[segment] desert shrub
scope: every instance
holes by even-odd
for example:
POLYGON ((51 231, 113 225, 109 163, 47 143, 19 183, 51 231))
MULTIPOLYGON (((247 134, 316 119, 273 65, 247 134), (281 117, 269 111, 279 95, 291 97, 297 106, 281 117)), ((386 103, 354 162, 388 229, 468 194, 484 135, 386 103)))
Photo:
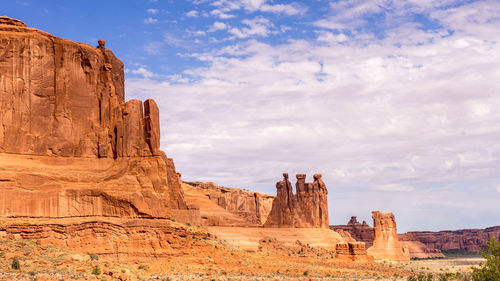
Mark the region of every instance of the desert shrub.
POLYGON ((308 274, 310 273, 306 270, 307 271, 304 271, 303 275, 306 276, 310 275, 308 274))
POLYGON ((92 274, 96 275, 100 275, 101 273, 101 271, 98 265, 97 265, 93 268, 92 273, 92 274))
POLYGON ((500 281, 500 242, 493 237, 491 237, 487 244, 487 250, 482 251, 481 254, 486 260, 486 263, 479 268, 474 268, 472 273, 472 277, 474 281, 500 281))
POLYGON ((17 270, 21 269, 20 268, 20 264, 19 259, 18 257, 14 257, 11 264, 12 269, 17 270))
POLYGON ((90 259, 93 260, 99 260, 99 256, 97 254, 93 253, 94 254, 90 254, 90 259))
POLYGON ((426 279, 426 281, 433 281, 434 279, 434 277, 432 273, 428 273, 426 279))
POLYGON ((142 264, 138 266, 139 271, 140 270, 144 270, 148 269, 148 265, 142 264))

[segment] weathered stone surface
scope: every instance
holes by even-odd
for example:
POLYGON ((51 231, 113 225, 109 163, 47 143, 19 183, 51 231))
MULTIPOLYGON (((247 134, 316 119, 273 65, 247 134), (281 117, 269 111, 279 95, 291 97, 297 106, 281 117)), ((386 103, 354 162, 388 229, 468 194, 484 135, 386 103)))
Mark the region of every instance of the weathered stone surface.
POLYGON ((364 262, 373 261, 373 257, 367 255, 366 247, 364 242, 347 242, 343 243, 336 243, 336 253, 335 257, 338 259, 342 259, 356 261, 360 261, 364 262))
POLYGON ((445 256, 439 249, 431 248, 419 241, 415 235, 410 233, 404 234, 397 234, 401 245, 408 248, 411 258, 444 258, 445 256))
POLYGON ((2 17, 0 23, 0 190, 0 217, 46 217, 50 218, 98 216, 105 217, 150 218, 189 218, 191 223, 199 223, 199 210, 190 207, 185 203, 179 177, 172 160, 159 150, 159 111, 154 101, 148 99, 144 105, 138 100, 125 101, 123 63, 106 47, 104 40, 99 40, 97 47, 58 38, 42 31, 27 27, 20 21, 2 17))
POLYGON ((404 260, 410 260, 410 254, 408 249, 400 244, 397 233, 397 228, 395 218, 392 213, 382 213, 378 211, 373 211, 372 214, 375 235, 373 245, 367 250, 369 254, 373 256, 377 259, 404 260))
POLYGON ((296 192, 295 196, 290 182, 288 179, 288 174, 283 174, 284 179, 276 183, 277 194, 273 202, 272 209, 264 226, 269 227, 316 227, 327 228, 329 223, 328 219, 327 190, 325 185, 321 178, 321 174, 314 174, 314 183, 305 183, 306 174, 300 174, 296 175, 297 180, 296 187, 296 192))
POLYGON ((210 182, 184 182, 185 190, 187 196, 186 200, 191 200, 196 202, 200 207, 203 225, 210 226, 260 226, 266 221, 271 208, 274 196, 244 190, 237 188, 222 187, 210 182), (212 205, 216 205, 231 214, 230 215, 222 213, 212 205))
POLYGON ((352 216, 349 222, 345 225, 336 225, 330 226, 331 229, 340 233, 340 231, 346 231, 357 241, 365 242, 366 246, 368 247, 372 246, 374 238, 375 232, 374 234, 374 229, 367 224, 366 221, 359 223, 356 216, 352 216))
POLYGON ((452 231, 450 230, 435 232, 426 231, 412 232, 408 232, 408 234, 412 234, 420 241, 429 247, 441 250, 457 250, 475 252, 479 252, 486 243, 490 237, 494 237, 498 240, 500 240, 500 226, 494 226, 483 229, 470 229, 456 230, 452 231))

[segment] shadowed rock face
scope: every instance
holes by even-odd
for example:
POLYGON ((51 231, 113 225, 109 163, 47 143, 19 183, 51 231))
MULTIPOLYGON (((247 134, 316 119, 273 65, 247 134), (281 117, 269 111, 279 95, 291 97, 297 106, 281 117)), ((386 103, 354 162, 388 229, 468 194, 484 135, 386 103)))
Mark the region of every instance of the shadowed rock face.
POLYGON ((370 247, 373 243, 375 232, 374 234, 374 229, 367 224, 366 221, 359 223, 356 216, 352 216, 349 222, 345 225, 336 225, 330 226, 331 229, 338 232, 343 231, 347 232, 357 241, 365 242, 366 246, 370 247))
POLYGON ((288 179, 288 174, 285 173, 282 181, 277 182, 276 186, 277 190, 277 195, 274 200, 271 211, 264 226, 269 227, 315 227, 328 228, 328 221, 327 190, 325 185, 321 178, 321 174, 315 174, 313 183, 305 183, 306 174, 297 174, 296 193, 294 196, 291 183, 288 179))
POLYGON ((397 233, 397 228, 395 218, 392 213, 382 213, 378 211, 373 211, 372 214, 375 235, 374 238, 373 246, 367 249, 368 253, 378 259, 405 260, 410 260, 410 255, 408 249, 400 245, 397 233))
POLYGON ((104 40, 99 40, 97 47, 62 39, 36 29, 26 27, 21 21, 0 16, 0 189, 4 200, 0 200, 0 216, 19 217, 48 217, 97 216, 170 218, 176 216, 196 221, 196 212, 190 210, 184 201, 180 180, 172 160, 159 150, 160 140, 159 111, 154 100, 132 100, 125 102, 123 63, 106 47, 104 40))

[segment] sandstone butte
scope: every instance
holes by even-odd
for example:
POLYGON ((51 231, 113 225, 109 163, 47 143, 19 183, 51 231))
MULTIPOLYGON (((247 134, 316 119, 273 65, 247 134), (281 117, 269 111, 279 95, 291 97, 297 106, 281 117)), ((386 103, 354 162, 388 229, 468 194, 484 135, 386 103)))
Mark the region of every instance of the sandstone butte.
POLYGON ((200 192, 201 186, 182 183, 173 162, 160 148, 159 110, 154 100, 125 100, 123 63, 99 40, 96 47, 63 39, 27 26, 21 21, 5 17, 0 17, 0 175, 0 237, 33 239, 42 244, 50 243, 77 251, 92 252, 119 258, 166 257, 188 252, 202 256, 196 249, 225 249, 222 243, 205 243, 200 238, 212 240, 215 234, 244 245, 262 247, 264 241, 280 238, 285 246, 304 248, 304 243, 326 249, 350 260, 371 261, 362 243, 347 241, 328 227, 327 191, 320 174, 314 175, 314 183, 305 183, 305 175, 297 175, 297 195, 291 194, 291 185, 287 179, 278 183, 278 195, 274 198, 266 195, 215 188, 200 192), (211 232, 189 226, 202 224, 211 232), (199 208, 187 202, 202 203, 199 208), (220 215, 231 219, 215 219, 220 215), (217 210, 218 214, 210 214, 211 210, 217 210), (200 212, 207 215, 201 220, 200 212), (235 222, 242 224, 235 228, 235 222))
MULTIPOLYGON (((359 223, 356 216, 352 216, 348 223, 345 225, 336 225, 330 226, 331 229, 341 234, 346 239, 352 238, 355 241, 362 241, 369 247, 373 245, 375 233, 374 228, 369 226, 365 221, 359 223)), ((398 234, 399 241, 402 246, 408 248, 411 258, 445 258, 444 254, 439 250, 423 243, 416 236, 411 233, 404 234, 398 234)))
POLYGON ((372 255, 377 259, 385 259, 405 261, 406 260, 410 260, 410 254, 408 248, 401 245, 398 238, 395 218, 392 213, 382 213, 378 211, 373 211, 372 215, 374 227, 374 238, 373 245, 367 249, 368 254, 372 255))
POLYGON ((273 202, 272 209, 264 226, 269 227, 313 227, 328 228, 329 224, 327 200, 327 196, 328 192, 320 174, 315 174, 313 183, 305 183, 306 175, 297 173, 296 194, 293 194, 293 188, 288 178, 288 174, 283 174, 284 179, 276 183, 277 195, 273 202))
POLYGON ((36 238, 83 249, 91 248, 101 252, 135 252, 138 248, 145 253, 158 254, 170 247, 159 246, 170 240, 174 230, 166 219, 199 224, 199 211, 185 202, 180 180, 172 159, 159 149, 160 141, 159 111, 155 102, 150 99, 143 102, 139 100, 125 101, 123 64, 100 39, 97 47, 62 39, 36 29, 30 28, 18 20, 1 17, 0 22, 0 193, 0 236, 17 235, 26 238, 36 238))

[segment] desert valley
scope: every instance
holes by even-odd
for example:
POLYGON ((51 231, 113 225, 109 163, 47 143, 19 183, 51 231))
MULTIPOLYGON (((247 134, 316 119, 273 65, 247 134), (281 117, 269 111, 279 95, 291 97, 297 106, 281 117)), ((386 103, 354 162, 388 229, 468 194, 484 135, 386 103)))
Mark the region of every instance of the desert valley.
POLYGON ((473 267, 479 268, 485 261, 480 254, 491 237, 500 241, 500 226, 479 229, 397 232, 398 214, 373 210, 372 221, 358 221, 359 211, 354 204, 349 211, 354 216, 345 224, 332 226, 327 197, 333 191, 319 170, 316 174, 276 175, 276 183, 269 182, 269 186, 276 186, 276 195, 220 186, 213 182, 184 181, 168 152, 160 149, 160 115, 170 113, 161 111, 154 100, 127 100, 124 85, 124 65, 101 39, 93 46, 64 39, 27 25, 19 20, 3 16, 0 20, 0 271, 0 280, 343 280, 469 280, 473 267))

